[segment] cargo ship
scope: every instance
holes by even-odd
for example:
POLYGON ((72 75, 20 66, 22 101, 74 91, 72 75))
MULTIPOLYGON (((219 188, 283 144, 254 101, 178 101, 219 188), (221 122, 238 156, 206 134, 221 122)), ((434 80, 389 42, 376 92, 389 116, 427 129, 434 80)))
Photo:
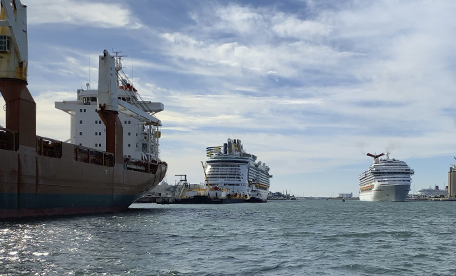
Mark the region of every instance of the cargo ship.
POLYGON ((119 61, 105 50, 99 58, 99 73, 97 107, 97 113, 105 129, 105 149, 87 147, 80 144, 72 144, 36 135, 36 104, 27 86, 28 51, 26 6, 19 0, 1 0, 0 27, 0 90, 5 101, 6 113, 6 128, 0 128, 0 219, 27 217, 109 212, 124 210, 144 193, 157 185, 165 176, 168 165, 153 154, 146 155, 140 159, 124 156, 123 141, 123 126, 117 114, 122 111, 133 113, 147 121, 146 126, 151 128, 150 133, 154 132, 161 124, 160 120, 119 98, 117 94, 119 89, 131 89, 127 84, 119 83, 119 72, 121 68, 119 61))
POLYGON ((361 174, 359 178, 359 183, 360 187, 359 194, 359 199, 362 201, 405 201, 410 190, 411 182, 411 177, 414 173, 414 170, 409 167, 405 162, 393 158, 389 159, 389 153, 383 153, 376 155, 368 153, 366 154, 374 159, 373 163, 368 170, 361 174), (386 155, 386 158, 379 158, 385 155, 386 155))

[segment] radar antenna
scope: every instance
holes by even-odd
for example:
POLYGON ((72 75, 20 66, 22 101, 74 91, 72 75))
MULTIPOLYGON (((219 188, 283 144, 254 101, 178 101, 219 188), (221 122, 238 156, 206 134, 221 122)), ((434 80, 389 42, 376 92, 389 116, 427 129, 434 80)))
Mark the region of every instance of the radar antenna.
POLYGON ((118 73, 123 67, 122 64, 122 57, 126 57, 127 56, 119 55, 119 54, 123 52, 121 51, 114 51, 114 49, 112 49, 112 52, 115 53, 115 68, 118 73))

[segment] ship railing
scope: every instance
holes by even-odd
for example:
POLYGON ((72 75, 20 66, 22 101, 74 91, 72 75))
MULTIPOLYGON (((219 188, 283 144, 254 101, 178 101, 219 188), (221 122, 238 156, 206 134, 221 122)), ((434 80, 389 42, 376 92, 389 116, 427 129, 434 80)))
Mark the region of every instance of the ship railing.
POLYGON ((129 158, 130 157, 125 157, 124 160, 124 168, 127 170, 131 170, 141 172, 146 172, 154 174, 156 173, 159 164, 167 164, 164 162, 158 162, 155 160, 150 161, 150 162, 142 160, 129 158))
POLYGON ((108 152, 100 151, 90 148, 82 146, 74 145, 74 157, 75 161, 93 164, 102 166, 113 167, 114 165, 114 156, 113 154, 108 152))
POLYGON ((62 156, 62 142, 60 141, 44 137, 38 136, 36 138, 36 150, 38 154, 44 156, 54 158, 61 158, 62 156))
POLYGON ((17 151, 19 147, 19 134, 16 132, 12 130, 0 127, 0 149, 15 151, 17 151))

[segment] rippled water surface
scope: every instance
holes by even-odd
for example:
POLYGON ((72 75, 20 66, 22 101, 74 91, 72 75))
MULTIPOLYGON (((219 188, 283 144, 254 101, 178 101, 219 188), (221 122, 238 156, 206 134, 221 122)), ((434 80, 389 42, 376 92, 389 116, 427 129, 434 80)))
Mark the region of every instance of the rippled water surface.
POLYGON ((456 275, 456 202, 414 202, 392 203, 328 200, 299 200, 295 201, 271 201, 265 204, 199 205, 173 205, 135 204, 130 211, 112 214, 25 220, 13 222, 0 222, 0 275, 335 275, 456 275))

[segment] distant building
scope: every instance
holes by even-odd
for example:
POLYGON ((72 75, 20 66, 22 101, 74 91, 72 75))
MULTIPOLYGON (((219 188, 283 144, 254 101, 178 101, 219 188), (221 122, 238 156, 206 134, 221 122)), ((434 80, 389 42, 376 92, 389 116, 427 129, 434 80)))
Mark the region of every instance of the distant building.
POLYGON ((339 193, 338 197, 341 198, 351 198, 353 197, 353 193, 339 193))
POLYGON ((450 168, 448 175, 448 195, 453 198, 456 197, 456 165, 452 165, 450 168))

